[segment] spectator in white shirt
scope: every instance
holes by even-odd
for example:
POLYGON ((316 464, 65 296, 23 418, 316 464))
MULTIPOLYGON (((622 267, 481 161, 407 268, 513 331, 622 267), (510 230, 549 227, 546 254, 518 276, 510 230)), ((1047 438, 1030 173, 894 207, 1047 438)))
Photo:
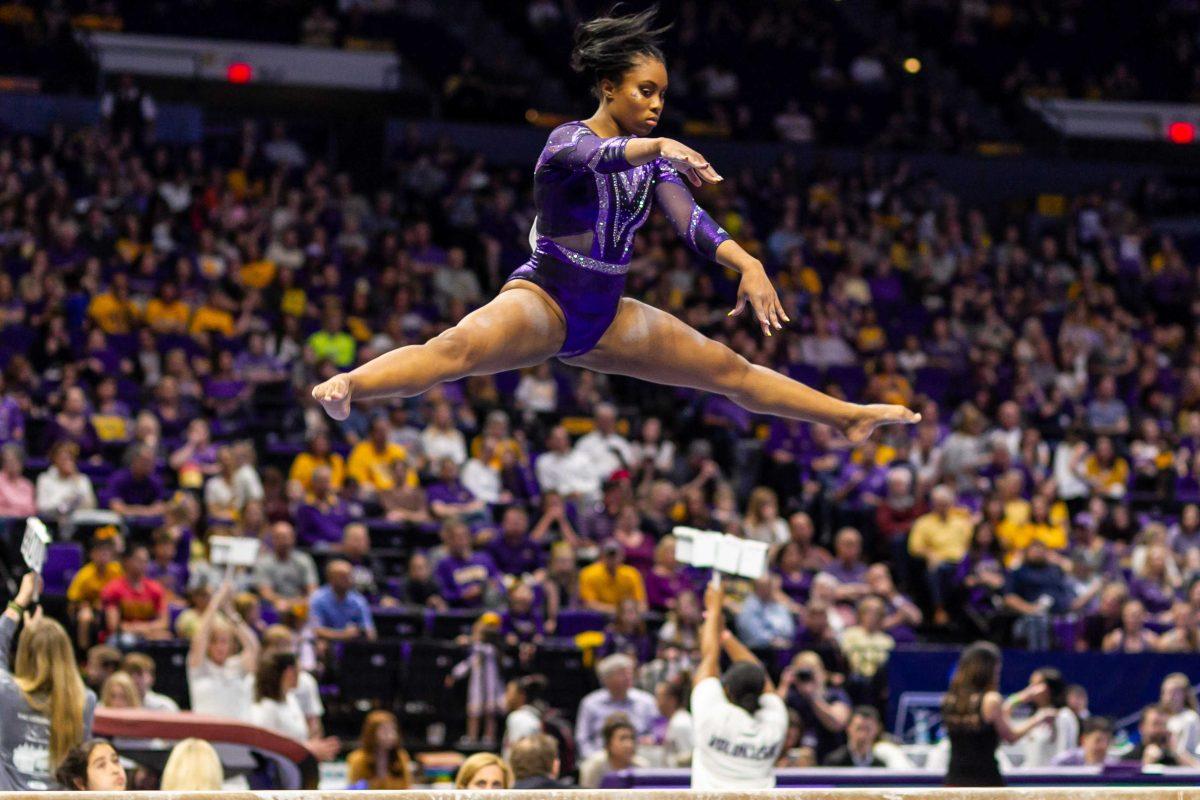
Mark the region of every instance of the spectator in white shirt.
MULTIPOLYGON (((323 735, 322 718, 325 710, 320 695, 319 685, 313 675, 307 670, 300 668, 297 675, 296 687, 291 691, 303 713, 310 738, 317 738, 323 735)), ((295 633, 284 625, 276 624, 268 627, 263 636, 263 655, 278 652, 288 653, 298 657, 299 642, 295 633)))
POLYGON ((599 493, 601 480, 583 452, 571 448, 569 435, 564 427, 556 426, 550 432, 546 440, 547 451, 538 456, 535 462, 535 471, 539 485, 543 491, 553 491, 568 499, 595 499, 599 493))
POLYGON ((659 682, 655 689, 655 693, 658 709, 667 722, 661 745, 663 760, 662 767, 688 767, 691 763, 694 745, 694 725, 692 716, 687 707, 689 687, 677 677, 659 682))
POLYGON ((515 392, 515 400, 518 409, 535 414, 556 412, 558 404, 558 388, 548 361, 543 363, 522 375, 515 392))
POLYGON ((518 679, 510 680, 506 686, 505 705, 509 712, 506 718, 502 744, 502 756, 508 760, 515 743, 529 736, 542 732, 543 695, 547 686, 546 678, 541 675, 528 675, 518 679))
POLYGON ((585 457, 597 482, 603 480, 619 470, 630 468, 634 463, 633 450, 628 440, 615 431, 618 419, 616 408, 608 403, 601 403, 596 406, 594 417, 594 430, 581 438, 575 445, 575 452, 585 457))
POLYGON ((421 433, 421 443, 424 454, 430 463, 434 463, 448 457, 457 466, 461 467, 467 461, 467 449, 464 435, 455 427, 452 409, 448 403, 440 402, 433 407, 431 422, 421 433))
POLYGON ((39 515, 54 518, 62 522, 68 520, 75 512, 95 509, 97 505, 94 491, 90 478, 78 470, 77 462, 78 448, 73 442, 61 441, 54 445, 49 454, 51 466, 36 479, 36 504, 39 515))
POLYGON ((148 656, 142 653, 134 652, 126 655, 121 661, 121 670, 129 674, 138 692, 142 707, 149 711, 174 712, 179 711, 178 704, 168 696, 153 691, 156 674, 156 666, 154 661, 148 656))
POLYGON ((232 585, 226 580, 206 608, 191 642, 187 658, 187 673, 192 712, 244 720, 248 718, 251 702, 246 676, 254 674, 259 652, 258 638, 232 607, 232 585), (233 646, 235 634, 241 645, 241 652, 235 656, 233 646))
POLYGON ((295 693, 299 672, 295 654, 277 651, 264 654, 255 673, 254 688, 254 702, 249 711, 249 722, 277 733, 306 745, 317 759, 323 761, 332 759, 339 751, 340 745, 335 736, 324 739, 311 739, 303 712, 295 693))
POLYGON ((499 470, 492 466, 496 450, 494 439, 481 439, 481 452, 478 458, 469 458, 463 466, 460 475, 460 481, 475 497, 489 504, 504 504, 512 501, 512 495, 504 489, 499 470))

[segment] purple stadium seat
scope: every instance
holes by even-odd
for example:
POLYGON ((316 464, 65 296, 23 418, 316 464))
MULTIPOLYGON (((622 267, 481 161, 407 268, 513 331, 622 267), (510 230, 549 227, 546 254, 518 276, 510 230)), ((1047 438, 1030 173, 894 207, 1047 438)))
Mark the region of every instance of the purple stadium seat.
POLYGON ((73 542, 51 543, 48 548, 43 572, 44 586, 44 593, 48 595, 65 595, 70 582, 74 575, 83 566, 83 549, 80 544, 73 542))
POLYGON ((608 617, 600 612, 581 609, 560 611, 557 620, 557 635, 563 637, 571 637, 586 631, 603 631, 608 622, 608 617))
POLYGON ((511 370, 505 372, 497 373, 494 377, 496 387, 499 393, 506 397, 510 397, 514 395, 521 376, 520 371, 516 370, 511 370))
POLYGON ((821 386, 821 373, 819 369, 808 364, 800 364, 793 364, 788 366, 787 372, 790 377, 809 386, 821 386))
POLYGON ((927 395, 940 404, 944 404, 949 393, 952 375, 949 370, 939 367, 923 367, 916 370, 914 389, 916 393, 927 395))
POLYGON ((831 366, 826 370, 825 382, 834 384, 840 387, 849 401, 860 401, 867 384, 867 377, 861 366, 853 365, 851 366, 831 366))

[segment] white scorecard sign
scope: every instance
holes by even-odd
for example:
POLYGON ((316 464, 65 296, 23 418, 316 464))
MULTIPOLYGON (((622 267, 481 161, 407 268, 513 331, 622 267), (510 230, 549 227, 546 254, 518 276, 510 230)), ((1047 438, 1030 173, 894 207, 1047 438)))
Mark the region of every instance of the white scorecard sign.
POLYGON ((21 551, 24 560, 29 569, 41 575, 45 563, 48 545, 51 541, 51 537, 44 523, 36 517, 28 517, 27 521, 21 551))
POLYGON ((722 534, 718 532, 704 531, 684 526, 676 526, 673 531, 676 541, 676 558, 679 562, 699 568, 711 567, 718 571, 756 580, 765 574, 768 548, 765 543, 722 534))
POLYGON ((252 567, 257 561, 260 543, 258 539, 252 538, 221 536, 211 536, 209 540, 210 561, 213 565, 232 567, 252 567))

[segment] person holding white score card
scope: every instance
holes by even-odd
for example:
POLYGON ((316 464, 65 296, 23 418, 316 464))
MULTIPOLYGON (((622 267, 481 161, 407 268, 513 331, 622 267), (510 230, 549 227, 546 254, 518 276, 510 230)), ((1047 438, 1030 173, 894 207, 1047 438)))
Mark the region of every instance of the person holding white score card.
POLYGON ((695 748, 692 761, 691 788, 710 791, 771 789, 775 786, 774 766, 785 739, 788 723, 787 709, 761 663, 734 635, 724 629, 723 609, 724 595, 719 573, 715 572, 705 594, 705 618, 701 633, 701 659, 694 676, 691 704, 695 734, 695 748), (718 671, 722 649, 734 663, 722 674, 718 671))

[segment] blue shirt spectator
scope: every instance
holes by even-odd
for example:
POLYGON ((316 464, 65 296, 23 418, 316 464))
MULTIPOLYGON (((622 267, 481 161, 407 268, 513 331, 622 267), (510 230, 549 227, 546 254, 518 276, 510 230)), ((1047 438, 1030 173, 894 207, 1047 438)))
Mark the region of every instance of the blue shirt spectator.
POLYGON ((791 645, 796 629, 795 619, 785 604, 778 600, 779 578, 772 576, 767 576, 755 581, 755 591, 744 600, 736 621, 739 637, 746 646, 753 649, 774 647, 783 648, 791 645))
POLYGON ((368 602, 362 594, 352 589, 353 573, 351 565, 346 561, 339 559, 330 563, 326 569, 327 584, 314 591, 308 607, 317 637, 326 640, 342 641, 365 638, 371 640, 376 639, 376 631, 368 602))

